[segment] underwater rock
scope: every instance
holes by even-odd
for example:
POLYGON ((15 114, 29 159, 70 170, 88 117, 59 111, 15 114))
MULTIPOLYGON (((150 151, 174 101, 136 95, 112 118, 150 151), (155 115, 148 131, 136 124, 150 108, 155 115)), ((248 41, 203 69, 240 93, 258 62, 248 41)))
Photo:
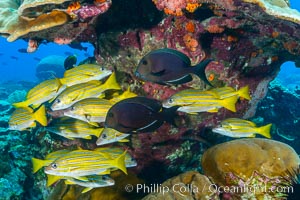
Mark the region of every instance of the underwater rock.
POLYGON ((64 74, 65 70, 64 65, 65 57, 60 56, 56 55, 52 55, 44 58, 37 64, 36 71, 36 77, 41 81, 52 79, 55 77, 58 78, 62 78, 64 74))
POLYGON ((209 179, 205 176, 195 171, 189 171, 184 173, 177 176, 170 178, 158 186, 154 192, 146 196, 141 200, 154 200, 152 199, 159 200, 199 200, 212 199, 217 200, 219 199, 218 194, 210 190, 209 188, 212 184, 209 179))
POLYGON ((230 186, 236 189, 239 187, 239 192, 229 191, 229 195, 237 195, 246 197, 274 197, 280 193, 275 190, 270 191, 269 187, 279 187, 285 185, 287 186, 291 184, 292 180, 296 174, 292 173, 297 171, 299 167, 300 161, 298 154, 288 145, 274 140, 254 138, 249 139, 240 139, 220 144, 210 148, 203 154, 202 161, 203 170, 205 175, 211 178, 212 181, 219 186, 230 186), (253 192, 253 190, 240 190, 244 186, 251 188, 259 188, 253 192), (268 187, 264 191, 263 187, 268 187))
POLYGON ((11 104, 9 102, 2 100, 0 100, 0 127, 3 128, 7 128, 8 124, 9 116, 12 112, 13 108, 11 104))
POLYGON ((24 90, 15 90, 14 92, 10 93, 8 97, 7 96, 7 101, 12 104, 18 102, 24 101, 26 98, 26 94, 28 93, 24 90))
POLYGON ((296 152, 300 152, 300 137, 299 133, 300 127, 300 111, 298 106, 300 99, 300 94, 296 92, 300 90, 295 89, 294 91, 285 87, 285 84, 280 81, 277 78, 269 84, 267 96, 258 104, 258 108, 255 115, 252 119, 254 121, 259 121, 259 124, 263 124, 264 122, 268 122, 273 123, 274 127, 272 129, 272 138, 283 142, 290 145, 294 148, 296 152))

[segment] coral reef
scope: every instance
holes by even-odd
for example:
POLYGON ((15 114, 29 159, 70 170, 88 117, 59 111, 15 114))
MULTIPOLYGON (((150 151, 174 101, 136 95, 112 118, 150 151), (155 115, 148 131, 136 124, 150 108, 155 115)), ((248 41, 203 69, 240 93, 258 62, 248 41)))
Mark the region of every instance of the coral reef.
MULTIPOLYGON (((218 113, 201 113, 197 115, 187 115, 180 113, 178 119, 184 125, 177 127, 165 124, 151 134, 147 133, 133 135, 127 148, 139 165, 132 171, 148 182, 161 182, 173 176, 188 170, 201 170, 198 160, 207 148, 200 136, 207 133, 206 128, 212 127, 225 118, 231 117, 250 118, 254 116, 259 102, 266 96, 269 82, 276 76, 282 63, 289 60, 299 63, 300 48, 299 13, 289 8, 285 0, 274 1, 266 0, 154 0, 140 1, 136 0, 92 1, 79 1, 61 0, 57 1, 45 0, 31 0, 19 1, 3 0, 0 4, 0 34, 13 41, 19 38, 29 39, 30 52, 36 50, 38 43, 44 40, 61 44, 68 44, 72 42, 90 42, 96 47, 95 56, 97 63, 110 69, 115 69, 119 83, 125 88, 129 87, 137 94, 164 100, 179 91, 190 87, 204 89, 209 88, 195 76, 192 82, 179 86, 160 85, 148 82, 144 83, 136 78, 133 73, 141 58, 147 53, 155 49, 166 47, 176 49, 190 57, 193 66, 207 58, 213 59, 206 69, 207 77, 213 86, 230 86, 238 89, 248 84, 252 95, 251 102, 241 99, 236 103, 237 112, 231 112, 221 108, 218 113)), ((252 143, 248 140, 237 140, 230 143, 242 143, 246 146, 233 148, 230 144, 227 150, 215 155, 210 149, 203 157, 203 167, 206 175, 212 176, 217 184, 223 185, 227 184, 222 175, 224 163, 219 164, 218 168, 207 169, 207 163, 214 163, 218 156, 226 156, 233 159, 237 157, 236 153, 248 152, 247 156, 257 159, 250 162, 250 158, 238 157, 241 164, 249 163, 254 165, 244 166, 237 169, 231 177, 236 181, 242 173, 247 177, 264 178, 253 173, 257 168, 259 173, 272 177, 277 175, 272 168, 270 171, 259 171, 262 161, 269 161, 266 157, 272 153, 280 156, 274 166, 287 167, 285 162, 281 163, 283 154, 292 153, 286 157, 297 160, 299 158, 288 147, 273 141, 254 139, 252 143), (276 144, 273 150, 269 143, 276 144), (229 153, 234 152, 234 157, 230 157, 229 153), (277 148, 281 148, 283 152, 278 152, 277 148), (220 170, 212 173, 208 170, 220 170), (267 150, 261 150, 261 146, 267 150), (212 152, 213 156, 207 156, 212 152)), ((26 172, 30 171, 28 157, 42 157, 48 151, 69 148, 83 147, 89 149, 95 148, 95 141, 75 140, 66 140, 56 136, 51 136, 44 131, 34 129, 30 134, 18 133, 4 130, 5 136, 3 147, 6 157, 2 158, 5 162, 13 162, 17 166, 26 168, 26 172), (11 160, 8 156, 22 154, 20 159, 11 160), (16 142, 12 141, 6 138, 14 138, 16 142), (17 144, 27 147, 22 149, 17 144)), ((57 199, 79 199, 79 188, 60 183, 53 189, 45 189, 45 176, 38 173, 34 183, 39 197, 57 199)), ((106 193, 113 196, 113 189, 94 190, 82 198, 88 198, 92 195, 98 196, 106 193)), ((15 87, 13 91, 0 90, 1 99, 10 102, 15 100, 6 100, 9 93, 21 88, 15 87)), ((51 67, 52 72, 60 75, 61 69, 51 67)), ((29 183, 33 184, 32 174, 26 174, 29 183)), ((121 191, 116 198, 122 199, 125 192, 121 191)), ((25 180, 14 181, 17 186, 25 180)), ((127 183, 127 177, 118 182, 127 183)), ((9 114, 4 107, 5 117, 9 114)), ((25 188, 18 196, 24 195, 25 188)), ((46 66, 42 71, 49 71, 46 66)), ((41 75, 42 79, 49 75, 41 75)), ((276 168, 278 174, 282 171, 276 168)))
MULTIPOLYGON (((88 24, 94 17, 107 11, 111 4, 110 0, 99 3, 85 3, 85 0, 78 1, 79 5, 81 3, 85 4, 75 9, 70 9, 73 5, 72 0, 61 0, 57 1, 47 0, 35 0, 15 1, 5 0, 0 2, 0 26, 1 24, 0 33, 1 35, 6 36, 8 41, 14 41, 19 38, 32 38, 36 41, 40 41, 45 38, 49 41, 53 41, 59 44, 67 44, 79 38, 82 32, 84 32, 91 35, 88 41, 94 42, 91 34, 93 27, 90 27, 88 24), (72 29, 71 33, 68 32, 72 29)), ((36 50, 36 49, 29 49, 28 52, 32 52, 36 50)), ((78 40, 82 41, 83 37, 78 40)))
POLYGON ((299 134, 297 130, 300 130, 300 113, 297 105, 300 99, 300 92, 297 88, 293 91, 283 86, 277 79, 271 82, 268 88, 268 92, 265 98, 260 102, 257 110, 253 120, 263 123, 266 121, 274 123, 273 131, 272 134, 274 139, 279 140, 288 144, 292 146, 299 152, 299 134), (286 105, 289 105, 287 109, 286 105))
POLYGON ((219 200, 218 194, 210 190, 209 188, 212 184, 209 179, 205 176, 195 171, 189 171, 174 177, 173 177, 158 185, 157 190, 143 198, 143 200, 150 200, 154 199, 161 200, 199 200, 212 199, 219 200))
POLYGON ((298 170, 300 162, 299 156, 289 145, 273 140, 254 138, 249 139, 241 139, 219 144, 209 149, 203 154, 202 161, 203 170, 205 175, 211 178, 214 183, 220 186, 229 186, 242 187, 245 185, 246 187, 259 188, 253 192, 249 190, 240 191, 240 193, 234 192, 230 195, 239 195, 250 198, 251 197, 275 197, 281 192, 274 190, 269 190, 270 187, 278 187, 285 185, 291 184, 293 177, 290 177, 291 172, 298 170), (264 191, 263 187, 268 187, 264 191))

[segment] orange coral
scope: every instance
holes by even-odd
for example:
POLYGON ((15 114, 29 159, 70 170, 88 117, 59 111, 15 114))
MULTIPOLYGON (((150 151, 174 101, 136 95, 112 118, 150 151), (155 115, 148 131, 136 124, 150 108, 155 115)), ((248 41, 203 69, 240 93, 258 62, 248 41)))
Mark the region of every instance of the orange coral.
POLYGON ((191 21, 190 21, 186 23, 185 28, 188 32, 194 33, 195 31, 195 24, 191 21))
POLYGON ((216 24, 214 25, 210 25, 207 27, 206 28, 207 31, 211 33, 222 33, 224 30, 224 28, 219 26, 216 24))
POLYGON ((275 31, 273 31, 271 36, 273 37, 271 38, 277 38, 279 36, 279 32, 275 31))
POLYGON ((193 13, 200 5, 201 7, 201 4, 197 3, 187 3, 186 8, 185 9, 189 12, 193 13))
POLYGON ((197 40, 193 38, 192 37, 190 34, 186 34, 185 36, 184 34, 183 40, 187 48, 192 51, 196 51, 196 47, 197 48, 199 44, 197 40))
POLYGON ((79 2, 74 2, 70 3, 67 9, 67 13, 70 13, 79 9, 81 6, 79 2))
POLYGON ((209 82, 210 81, 213 81, 215 78, 215 76, 212 72, 208 77, 209 82))
POLYGON ((239 39, 235 36, 229 35, 227 37, 227 41, 230 42, 237 42, 238 40, 239 39))
POLYGON ((182 16, 183 14, 182 10, 180 9, 172 10, 168 8, 164 8, 164 12, 169 15, 182 16))

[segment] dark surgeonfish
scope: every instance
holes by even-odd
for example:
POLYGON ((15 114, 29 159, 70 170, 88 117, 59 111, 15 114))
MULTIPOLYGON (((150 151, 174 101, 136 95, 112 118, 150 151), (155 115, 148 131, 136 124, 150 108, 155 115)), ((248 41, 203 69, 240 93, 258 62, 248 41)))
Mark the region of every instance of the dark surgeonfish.
POLYGON ((208 85, 211 85, 207 79, 205 73, 205 69, 208 64, 213 60, 211 59, 207 59, 201 62, 195 66, 191 66, 191 62, 188 56, 176 50, 166 48, 160 49, 152 51, 144 56, 139 63, 137 68, 135 72, 135 76, 144 80, 154 82, 160 84, 181 84, 189 82, 192 80, 192 76, 189 74, 195 74, 208 85))
POLYGON ((176 115, 175 113, 178 107, 172 107, 167 109, 163 109, 161 103, 157 100, 144 97, 133 97, 120 101, 112 106, 107 113, 105 121, 105 127, 112 128, 120 132, 125 133, 150 132, 155 130, 161 126, 165 121, 172 123, 174 123, 174 118, 176 115))
POLYGON ((64 62, 64 68, 67 70, 74 68, 75 64, 76 66, 77 60, 77 56, 75 55, 71 55, 67 57, 64 62))

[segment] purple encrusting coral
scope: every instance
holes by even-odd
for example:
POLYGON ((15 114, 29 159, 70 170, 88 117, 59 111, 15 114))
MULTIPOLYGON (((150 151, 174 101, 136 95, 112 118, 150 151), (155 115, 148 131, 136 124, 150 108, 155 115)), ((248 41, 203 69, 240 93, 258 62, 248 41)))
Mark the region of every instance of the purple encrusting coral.
MULTIPOLYGON (((237 112, 232 112, 222 108, 216 113, 200 113, 196 115, 187 115, 179 112, 178 126, 165 124, 152 133, 145 133, 132 135, 129 149, 126 145, 122 146, 129 151, 137 161, 138 166, 133 170, 147 181, 154 179, 161 181, 187 169, 201 170, 198 161, 206 147, 203 140, 200 136, 206 136, 209 128, 215 126, 222 120, 229 117, 252 118, 255 114, 257 105, 266 95, 270 81, 276 76, 282 63, 289 60, 299 63, 300 47, 299 17, 295 16, 294 20, 290 17, 284 18, 278 13, 271 15, 266 12, 270 9, 260 7, 261 5, 242 0, 181 1, 182 5, 169 1, 167 5, 157 1, 131 1, 114 0, 112 4, 109 0, 94 6, 90 1, 77 10, 72 11, 76 16, 78 20, 37 32, 30 32, 21 38, 33 38, 37 40, 57 41, 62 44, 72 42, 90 42, 96 47, 95 56, 97 63, 111 69, 116 69, 118 80, 124 89, 129 87, 137 94, 161 100, 165 100, 174 93, 189 88, 210 89, 195 76, 192 82, 178 86, 160 85, 149 82, 144 83, 136 78, 133 73, 141 58, 150 51, 161 48, 172 48, 186 54, 194 65, 207 58, 214 59, 206 68, 206 74, 212 84, 217 87, 228 86, 238 89, 248 84, 252 98, 251 102, 241 98, 236 105, 237 112), (170 9, 172 3, 180 7, 180 16, 166 15, 155 8, 169 12, 164 6, 170 9), (198 9, 192 12, 186 12, 189 8, 187 2, 195 5, 198 9), (162 169, 161 173, 154 173, 158 165, 162 169)), ((57 144, 51 139, 47 138, 46 144, 53 149, 64 146, 82 146, 94 149, 95 144, 76 140, 57 144)))

